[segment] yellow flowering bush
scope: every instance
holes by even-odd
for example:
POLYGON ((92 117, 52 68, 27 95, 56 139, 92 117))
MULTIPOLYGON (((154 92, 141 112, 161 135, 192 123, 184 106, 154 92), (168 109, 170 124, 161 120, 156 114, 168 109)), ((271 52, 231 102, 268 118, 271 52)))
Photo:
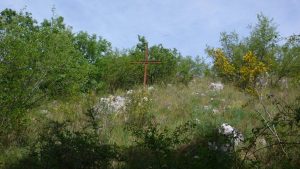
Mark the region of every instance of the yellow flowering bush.
POLYGON ((214 66, 217 70, 219 74, 221 77, 232 80, 240 87, 244 89, 248 92, 254 94, 255 94, 255 82, 259 75, 264 73, 268 70, 268 66, 257 58, 254 54, 250 51, 245 54, 242 59, 242 65, 235 65, 229 61, 229 60, 221 49, 217 49, 212 51, 212 56, 214 60, 214 66))
POLYGON ((220 49, 216 49, 214 52, 213 56, 214 58, 214 64, 215 68, 217 68, 220 74, 221 74, 228 77, 229 76, 231 76, 235 74, 235 70, 236 70, 234 66, 232 65, 224 54, 222 50, 220 49))
POLYGON ((256 56, 250 51, 244 56, 243 57, 243 64, 240 68, 239 73, 241 77, 241 82, 239 83, 243 83, 245 86, 250 87, 254 87, 256 79, 259 75, 267 71, 268 69, 266 65, 262 62, 258 60, 256 56))

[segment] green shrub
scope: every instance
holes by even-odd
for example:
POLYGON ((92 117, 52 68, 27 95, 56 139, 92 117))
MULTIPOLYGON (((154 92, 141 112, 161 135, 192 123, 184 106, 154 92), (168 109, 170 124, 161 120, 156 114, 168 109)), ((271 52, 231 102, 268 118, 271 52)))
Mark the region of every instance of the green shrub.
POLYGON ((125 168, 136 169, 148 168, 157 169, 169 168, 176 169, 188 169, 211 168, 233 168, 239 159, 236 152, 232 150, 228 151, 225 151, 220 148, 222 145, 227 144, 231 141, 231 139, 218 134, 218 131, 213 128, 208 129, 202 133, 198 133, 198 127, 196 123, 192 122, 188 122, 179 126, 173 130, 166 129, 159 129, 159 127, 153 124, 143 128, 144 129, 131 129, 132 132, 136 140, 136 145, 128 148, 127 153, 127 158, 125 158, 126 164, 125 168), (214 149, 213 147, 209 146, 209 142, 214 142, 218 147, 218 149, 214 149))
POLYGON ((69 169, 78 169, 109 168, 112 160, 117 158, 116 147, 112 145, 108 145, 101 143, 99 139, 96 135, 88 133, 71 131, 67 129, 65 123, 61 124, 55 122, 51 122, 48 129, 44 131, 40 138, 31 150, 27 157, 23 159, 10 168, 34 168, 69 169))
POLYGON ((299 168, 300 164, 299 162, 300 160, 300 145, 299 141, 300 131, 300 126, 298 118, 299 116, 299 100, 292 104, 290 102, 289 104, 271 95, 270 94, 268 102, 271 102, 275 107, 271 112, 269 108, 263 102, 263 110, 258 112, 262 120, 262 124, 259 126, 252 129, 252 135, 247 140, 247 145, 244 149, 245 155, 243 162, 251 164, 252 167, 261 168, 273 168, 277 169, 284 168, 299 168), (260 139, 265 139, 265 143, 261 144, 262 143, 258 144, 258 140, 262 140, 260 139))

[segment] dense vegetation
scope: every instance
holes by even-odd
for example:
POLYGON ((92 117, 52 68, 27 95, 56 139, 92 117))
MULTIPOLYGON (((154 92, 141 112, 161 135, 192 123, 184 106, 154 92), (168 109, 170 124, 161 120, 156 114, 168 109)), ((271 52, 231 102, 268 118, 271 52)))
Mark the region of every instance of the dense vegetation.
POLYGON ((227 32, 221 33, 220 43, 221 41, 221 48, 217 48, 217 49, 209 47, 207 49, 208 54, 214 59, 214 68, 220 77, 224 80, 229 80, 235 82, 240 88, 252 90, 255 89, 258 78, 266 73, 270 76, 272 86, 278 86, 278 82, 284 78, 288 78, 294 82, 299 84, 299 73, 296 71, 299 70, 300 64, 299 47, 300 39, 300 35, 293 35, 289 37, 281 37, 277 31, 274 22, 261 14, 257 16, 258 22, 253 28, 250 33, 250 36, 242 39, 241 40, 236 32, 226 33, 227 32))
POLYGON ((5 8, 0 15, 0 153, 0 168, 179 168, 299 168, 300 112, 299 100, 300 68, 300 36, 281 37, 277 31, 273 21, 262 15, 258 15, 258 22, 251 30, 249 37, 240 39, 237 33, 221 33, 221 48, 207 47, 207 54, 213 58, 213 65, 209 66, 202 59, 183 56, 175 49, 167 49, 161 44, 149 47, 150 60, 160 60, 161 64, 149 66, 148 84, 154 86, 154 90, 142 90, 140 85, 143 80, 143 66, 130 63, 143 60, 147 39, 138 35, 138 44, 130 49, 113 50, 111 43, 101 37, 83 32, 74 33, 71 28, 65 25, 62 17, 54 17, 39 24, 28 12, 18 12, 5 8), (243 144, 226 151, 209 147, 208 142, 221 146, 225 144, 232 144, 231 139, 219 135, 217 127, 226 122, 232 124, 244 134, 245 138, 243 144), (95 108, 100 98, 110 94, 125 95, 128 100, 125 113, 109 113, 104 110, 99 111, 95 108), (219 92, 208 89, 210 82, 221 80, 225 83, 225 89, 219 92), (261 84, 264 79, 270 80, 268 85, 261 84), (125 94, 128 89, 134 89, 133 93, 125 94), (256 142, 263 139, 266 145, 256 142))

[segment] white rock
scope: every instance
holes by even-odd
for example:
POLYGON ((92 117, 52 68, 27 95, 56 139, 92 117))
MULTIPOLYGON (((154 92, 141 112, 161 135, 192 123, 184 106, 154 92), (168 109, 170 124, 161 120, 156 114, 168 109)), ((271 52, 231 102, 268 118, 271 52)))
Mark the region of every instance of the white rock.
POLYGON ((197 156, 194 156, 195 159, 199 159, 199 156, 195 155, 197 156))
POLYGON ((212 107, 210 106, 207 105, 203 106, 204 110, 208 110, 212 107))
POLYGON ((235 146, 237 146, 240 142, 244 140, 244 138, 243 136, 238 130, 226 123, 223 123, 218 129, 218 134, 224 136, 228 138, 229 140, 220 139, 216 138, 217 139, 213 141, 209 141, 208 144, 209 149, 214 150, 220 150, 224 152, 229 152, 234 150, 235 146))
POLYGON ((100 98, 100 102, 94 108, 97 112, 101 112, 110 113, 116 112, 116 113, 125 111, 126 107, 126 98, 121 96, 114 96, 110 95, 109 97, 105 98, 100 98))
POLYGON ((280 88, 284 90, 284 89, 288 89, 288 79, 284 77, 285 78, 280 79, 279 82, 280 88))
POLYGON ((268 86, 268 84, 270 76, 268 73, 269 72, 266 72, 260 75, 259 76, 258 78, 257 76, 256 82, 256 86, 261 89, 262 88, 264 88, 268 86))
POLYGON ((121 109, 125 108, 125 98, 120 96, 116 96, 111 102, 111 106, 117 111, 121 110, 121 109))
POLYGON ((47 110, 44 109, 39 111, 41 112, 39 113, 43 114, 47 114, 51 113, 47 110))
POLYGON ((146 101, 150 100, 146 97, 143 97, 142 101, 148 102, 146 101))
POLYGON ((267 140, 266 142, 265 138, 257 138, 256 142, 256 146, 257 145, 261 147, 263 147, 267 146, 267 140))
POLYGON ((238 145, 242 140, 243 142, 244 138, 243 136, 238 130, 226 123, 223 123, 219 128, 218 130, 219 134, 223 134, 224 135, 232 138, 235 145, 238 145))
POLYGON ((128 95, 129 95, 133 94, 133 90, 129 90, 125 93, 128 95))
POLYGON ((153 88, 155 87, 151 86, 149 88, 148 86, 148 91, 151 91, 155 89, 153 88))
POLYGON ((211 83, 209 86, 210 89, 214 91, 220 91, 224 89, 224 85, 222 83, 218 82, 216 83, 211 83))
POLYGON ((218 148, 217 144, 215 143, 217 142, 208 142, 208 147, 213 150, 217 150, 218 148))
POLYGON ((212 111, 214 112, 212 113, 216 113, 214 114, 221 112, 217 109, 213 109, 212 111))

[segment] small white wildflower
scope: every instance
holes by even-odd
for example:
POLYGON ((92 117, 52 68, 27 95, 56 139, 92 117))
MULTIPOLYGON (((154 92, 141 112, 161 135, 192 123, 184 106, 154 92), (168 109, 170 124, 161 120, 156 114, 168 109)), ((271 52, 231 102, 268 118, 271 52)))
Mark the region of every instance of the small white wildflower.
POLYGON ((206 105, 202 108, 204 108, 204 110, 209 110, 210 108, 211 107, 206 105))
POLYGON ((214 112, 212 113, 219 113, 219 111, 220 110, 216 109, 211 110, 214 112))
POLYGON ((147 97, 143 97, 143 101, 146 101, 147 103, 148 99, 147 97))

